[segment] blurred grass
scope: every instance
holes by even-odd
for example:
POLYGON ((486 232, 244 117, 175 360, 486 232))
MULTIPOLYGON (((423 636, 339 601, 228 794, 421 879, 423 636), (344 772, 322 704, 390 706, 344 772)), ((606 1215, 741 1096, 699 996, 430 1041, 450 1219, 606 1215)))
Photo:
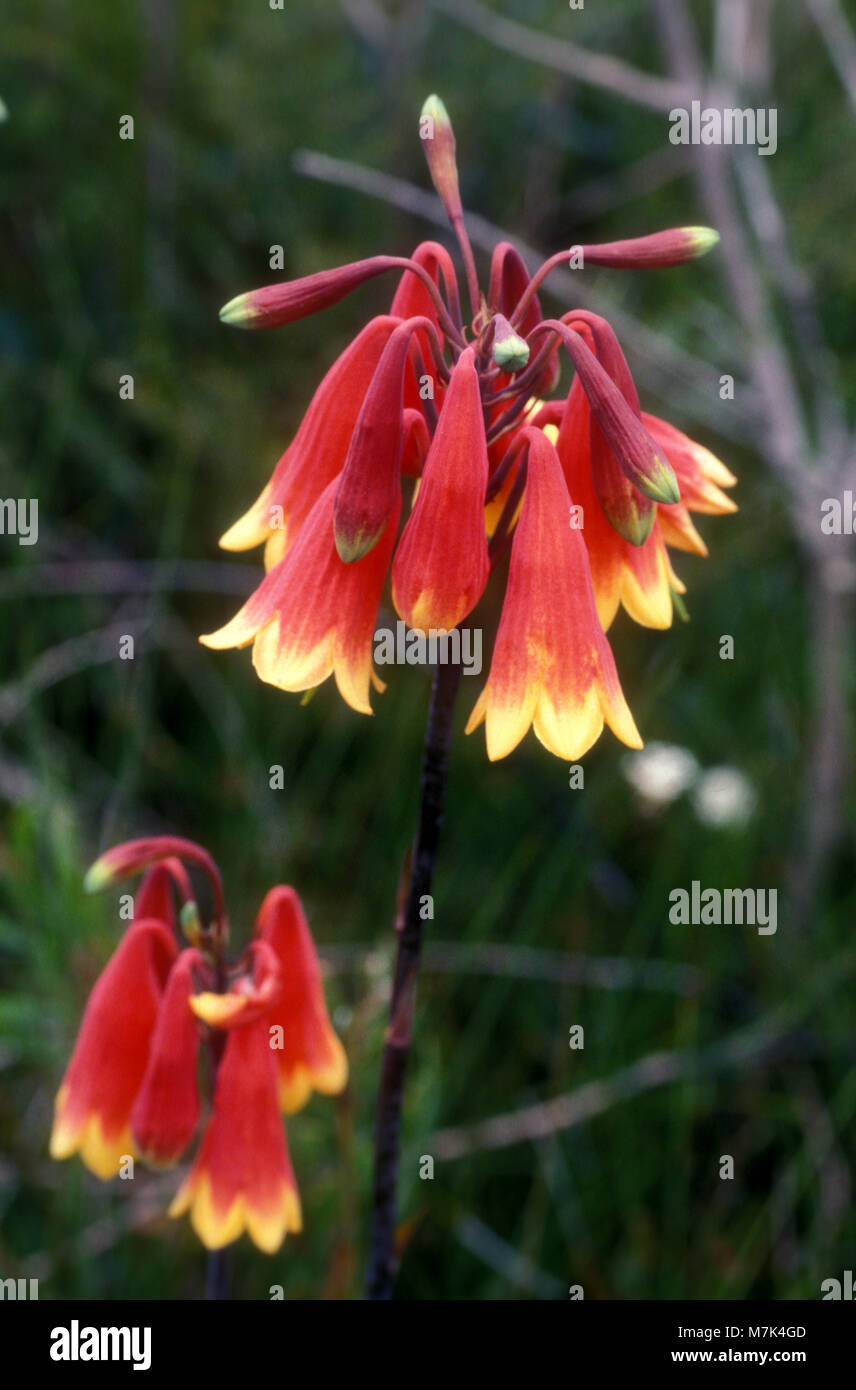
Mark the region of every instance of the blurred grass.
MULTIPOLYGON (((414 120, 425 93, 439 89, 454 115, 467 204, 545 248, 698 220, 687 180, 622 195, 622 171, 664 143, 663 122, 494 51, 421 5, 400 5, 395 57, 385 58, 356 36, 338 5, 214 10, 199 1, 150 0, 131 10, 47 0, 8 7, 0 181, 6 287, 0 312, 3 495, 39 496, 41 541, 29 550, 2 542, 0 651, 0 1039, 0 1276, 40 1276, 42 1297, 193 1297, 202 1294, 203 1257, 187 1228, 162 1216, 176 1175, 141 1176, 119 1193, 46 1156, 51 1106, 88 990, 118 936, 117 897, 86 899, 81 875, 100 849, 123 837, 169 828, 205 843, 221 864, 239 942, 273 881, 294 882, 332 964, 328 991, 351 1056, 353 1085, 341 1103, 316 1099, 288 1126, 307 1230, 270 1260, 241 1243, 234 1252, 235 1296, 358 1296, 363 1261, 374 1093, 382 1038, 395 889, 412 829, 428 685, 424 672, 395 669, 371 721, 352 714, 328 685, 307 706, 255 682, 246 653, 210 654, 195 643, 236 608, 247 559, 218 554, 216 537, 256 497, 328 364, 394 287, 376 283, 317 319, 265 337, 223 330, 216 309, 237 291, 269 280, 268 246, 285 246, 288 275, 415 244, 427 231, 398 211, 291 174, 292 150, 308 146, 425 183, 414 120), (47 592, 38 579, 41 564, 117 562, 171 565, 161 592, 47 592), (42 654, 113 624, 137 637, 134 662, 76 647, 33 684, 42 654), (612 178, 616 204, 592 220, 575 213, 575 188, 612 178), (218 583, 187 587, 193 561, 209 564, 218 583), (135 115, 135 142, 118 140, 118 118, 135 115), (135 374, 134 402, 118 400, 121 373, 135 374), (287 789, 270 791, 268 768, 283 764, 287 789)), ((530 741, 500 765, 487 765, 481 734, 456 740, 431 940, 462 946, 500 945, 696 966, 702 989, 620 988, 426 969, 408 1094, 401 1214, 413 1223, 399 1292, 413 1298, 563 1297, 578 1282, 589 1297, 817 1297, 820 1281, 849 1266, 856 1228, 848 1199, 854 1156, 853 853, 837 863, 809 935, 798 937, 781 905, 778 936, 765 940, 744 929, 671 927, 667 892, 688 883, 785 887, 800 814, 807 711, 803 579, 778 490, 745 448, 728 447, 727 460, 740 476, 738 516, 701 522, 711 559, 678 558, 692 620, 660 635, 618 619, 612 637, 623 685, 644 736, 684 744, 705 764, 734 763, 754 781, 761 808, 745 831, 703 830, 683 799, 656 817, 642 816, 619 771, 623 752, 608 733, 586 761, 585 792, 569 792, 567 768, 530 741), (469 1125, 615 1074, 653 1051, 710 1048, 786 1007, 788 1046, 777 1057, 651 1090, 555 1137, 439 1163, 431 1184, 417 1175, 437 1129, 469 1125), (735 1154, 736 1181, 719 1182, 720 1154, 735 1154), (734 635, 736 660, 718 660, 720 633, 734 635), (585 1025, 585 1051, 568 1050, 571 1024, 585 1025)), ((853 136, 823 60, 783 8, 778 167, 796 249, 825 288, 823 318, 854 406, 853 185, 835 172, 853 136)), ((669 275, 601 278, 610 297, 678 342, 715 357, 729 336, 711 265, 669 275)), ((658 68, 640 5, 624 0, 573 19, 582 42, 658 68)), ((524 22, 561 32, 555 6, 505 6, 524 22)), ((664 380, 662 397, 642 404, 689 427, 693 421, 664 380)), ((467 713, 481 682, 463 680, 467 713)))

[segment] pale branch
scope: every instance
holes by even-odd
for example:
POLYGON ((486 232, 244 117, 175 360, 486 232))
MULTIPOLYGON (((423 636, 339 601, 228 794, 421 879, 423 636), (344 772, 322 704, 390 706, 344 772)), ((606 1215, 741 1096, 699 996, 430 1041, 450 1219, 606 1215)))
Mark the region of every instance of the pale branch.
POLYGON ((830 59, 836 70, 856 116, 856 38, 847 20, 839 0, 804 0, 805 5, 825 44, 830 59))
POLYGON ((795 1055, 804 1055, 804 1038, 767 1020, 735 1033, 704 1050, 658 1051, 647 1055, 608 1078, 590 1082, 569 1093, 487 1119, 472 1126, 437 1131, 427 1148, 440 1161, 456 1160, 484 1150, 494 1150, 525 1142, 537 1142, 596 1118, 619 1103, 667 1085, 708 1077, 740 1066, 760 1066, 787 1053, 792 1037, 795 1055))
POLYGON ((544 34, 506 18, 487 8, 476 0, 432 0, 433 8, 473 31, 493 45, 520 58, 528 59, 552 70, 653 111, 667 112, 686 101, 686 91, 680 83, 652 76, 619 59, 595 53, 557 36, 544 34))

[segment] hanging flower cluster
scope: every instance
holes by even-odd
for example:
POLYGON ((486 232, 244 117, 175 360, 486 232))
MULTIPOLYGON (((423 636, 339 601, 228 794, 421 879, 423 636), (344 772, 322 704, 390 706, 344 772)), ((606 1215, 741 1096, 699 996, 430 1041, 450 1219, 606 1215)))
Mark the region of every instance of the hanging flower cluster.
POLYGON ((301 1207, 280 1113, 297 1111, 315 1090, 331 1095, 344 1089, 348 1062, 327 1015, 317 954, 299 899, 292 887, 279 886, 268 892, 259 912, 252 941, 237 962, 229 967, 224 956, 228 933, 220 875, 208 853, 190 841, 161 837, 128 842, 104 854, 88 872, 87 887, 92 891, 147 868, 135 901, 134 919, 94 987, 86 1007, 75 1047, 57 1096, 50 1151, 57 1160, 77 1154, 103 1180, 115 1177, 129 1158, 141 1157, 156 1166, 169 1166, 180 1160, 199 1128, 201 1105, 198 1080, 200 1044, 206 1045, 215 1073, 212 1104, 196 1157, 169 1210, 174 1217, 187 1211, 204 1246, 215 1250, 233 1241, 245 1230, 262 1250, 275 1252, 287 1233, 301 1230, 301 1207), (206 871, 212 886, 212 922, 201 925, 183 860, 206 871), (174 901, 176 890, 182 906, 177 918, 174 901), (178 921, 189 944, 180 945, 178 921))
POLYGON ((424 241, 409 258, 380 256, 237 296, 220 313, 225 322, 246 328, 269 328, 312 315, 384 271, 403 271, 388 314, 374 317, 326 373, 296 434, 255 505, 221 538, 221 546, 236 551, 264 544, 266 576, 231 623, 200 640, 214 649, 253 645, 253 663, 261 679, 287 691, 308 691, 333 674, 343 698, 356 710, 370 714, 370 684, 383 688, 372 667, 372 643, 378 607, 389 570, 394 607, 409 627, 425 634, 449 632, 471 615, 510 544, 507 586, 489 676, 468 722, 467 733, 485 721, 489 758, 508 755, 530 728, 551 752, 574 761, 594 743, 606 722, 626 745, 642 745, 623 695, 606 633, 620 605, 642 625, 665 629, 672 621, 673 595, 685 590, 671 566, 668 547, 707 554, 689 514, 735 511, 723 489, 736 481, 722 463, 674 427, 642 411, 629 367, 611 325, 596 313, 574 309, 556 319, 543 318, 536 291, 560 263, 636 268, 677 266, 701 256, 718 238, 710 229, 691 227, 557 253, 531 277, 516 249, 504 241, 493 252, 488 290, 482 293, 464 225, 451 124, 441 101, 431 96, 423 109, 419 130, 430 171, 461 247, 473 317, 465 329, 454 263, 442 245, 424 241), (559 380, 559 351, 567 352, 576 374, 566 400, 547 400, 559 380), (410 507, 402 507, 402 484, 411 490, 410 507))

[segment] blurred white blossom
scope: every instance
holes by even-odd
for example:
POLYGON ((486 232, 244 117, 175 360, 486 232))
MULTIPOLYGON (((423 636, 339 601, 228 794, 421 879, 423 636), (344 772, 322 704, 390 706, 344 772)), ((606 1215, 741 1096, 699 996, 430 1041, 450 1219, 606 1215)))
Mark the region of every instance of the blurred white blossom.
POLYGON ((751 782, 739 769, 728 766, 719 766, 710 769, 702 774, 694 790, 693 803, 696 814, 702 823, 713 828, 744 825, 754 812, 757 798, 751 782))
POLYGON ((641 751, 626 756, 622 762, 622 770, 626 779, 643 800, 652 808, 666 806, 678 797, 695 782, 699 774, 698 762, 689 750, 680 746, 662 742, 651 742, 641 751))

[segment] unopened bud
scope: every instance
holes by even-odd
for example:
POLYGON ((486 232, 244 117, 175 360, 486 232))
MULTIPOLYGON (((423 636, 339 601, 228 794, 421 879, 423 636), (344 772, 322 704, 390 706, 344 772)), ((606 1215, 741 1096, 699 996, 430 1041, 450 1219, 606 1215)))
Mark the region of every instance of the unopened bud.
POLYGON ((492 321, 494 326, 492 357, 495 364, 504 371, 513 373, 521 370, 529 363, 530 349, 528 343, 515 332, 506 318, 501 314, 497 314, 492 321))
POLYGON ((449 115, 442 100, 436 95, 430 95, 424 104, 420 115, 419 132, 425 156, 434 185, 451 220, 462 217, 462 208, 459 190, 455 139, 449 115))

